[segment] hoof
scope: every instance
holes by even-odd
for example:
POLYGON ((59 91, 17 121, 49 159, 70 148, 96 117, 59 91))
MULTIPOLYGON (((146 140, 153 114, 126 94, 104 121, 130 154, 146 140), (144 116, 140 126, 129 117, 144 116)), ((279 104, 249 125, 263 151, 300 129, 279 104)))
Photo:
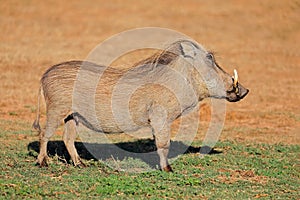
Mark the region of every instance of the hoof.
POLYGON ((38 158, 37 163, 36 165, 40 167, 48 167, 47 159, 48 158, 44 157, 41 162, 38 158))
POLYGON ((161 170, 168 172, 173 172, 173 171, 170 165, 168 165, 161 170))
POLYGON ((75 163, 74 162, 74 166, 79 168, 83 168, 87 167, 86 164, 84 164, 81 160, 79 161, 75 163))

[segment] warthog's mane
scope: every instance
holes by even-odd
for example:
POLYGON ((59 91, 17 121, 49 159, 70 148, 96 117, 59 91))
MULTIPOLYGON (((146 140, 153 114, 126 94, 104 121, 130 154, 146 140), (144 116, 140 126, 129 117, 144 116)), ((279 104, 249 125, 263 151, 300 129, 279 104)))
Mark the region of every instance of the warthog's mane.
POLYGON ((169 51, 164 50, 164 51, 156 53, 149 57, 134 64, 133 67, 133 68, 136 67, 143 65, 149 65, 153 66, 162 65, 167 65, 174 61, 174 60, 179 56, 174 53, 169 51))
POLYGON ((175 42, 174 42, 166 47, 165 49, 157 53, 156 53, 149 57, 134 64, 132 68, 137 67, 143 65, 150 65, 154 66, 163 65, 168 65, 177 60, 179 56, 183 56, 183 52, 180 44, 184 42, 187 43, 189 43, 193 45, 197 48, 199 48, 198 45, 193 42, 189 40, 179 40, 175 42))

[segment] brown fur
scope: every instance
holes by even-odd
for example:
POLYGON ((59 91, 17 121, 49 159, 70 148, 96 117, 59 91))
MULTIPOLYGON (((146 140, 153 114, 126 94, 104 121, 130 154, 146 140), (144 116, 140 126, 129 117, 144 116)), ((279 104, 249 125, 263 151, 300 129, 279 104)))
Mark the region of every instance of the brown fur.
MULTIPOLYGON (((203 48, 190 41, 180 41, 173 44, 166 50, 138 63, 130 70, 120 70, 84 61, 73 61, 57 64, 48 69, 41 78, 41 88, 46 102, 47 118, 45 129, 40 132, 40 152, 37 162, 41 165, 45 165, 47 157, 47 143, 61 122, 65 118, 65 130, 63 139, 70 155, 75 165, 81 163, 74 145, 76 134, 76 124, 80 123, 92 130, 105 133, 113 133, 133 131, 143 127, 152 128, 156 143, 161 169, 172 171, 167 159, 170 142, 170 125, 172 121, 196 107, 197 103, 206 97, 227 98, 224 94, 232 88, 232 78, 218 66, 206 58, 208 52, 203 48), (203 78, 206 72, 212 69, 218 73, 226 89, 219 94, 211 94, 203 78), (200 66, 194 66, 185 61, 199 59, 200 66), (130 113, 130 120, 126 114, 127 109, 130 113), (91 86, 96 82, 95 90, 91 86), (99 81, 99 74, 103 75, 99 81), (91 106, 94 102, 95 108, 91 106)), ((238 100, 242 94, 228 94, 232 100, 238 100)), ((39 113, 33 127, 39 129, 39 113)))

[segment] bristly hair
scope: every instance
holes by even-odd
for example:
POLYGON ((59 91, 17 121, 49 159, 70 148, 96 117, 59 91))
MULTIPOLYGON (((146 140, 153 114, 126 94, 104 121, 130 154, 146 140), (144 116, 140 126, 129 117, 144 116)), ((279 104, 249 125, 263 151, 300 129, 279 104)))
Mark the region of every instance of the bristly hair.
POLYGON ((182 52, 181 51, 179 47, 181 43, 186 42, 190 42, 197 48, 199 48, 197 44, 196 44, 192 41, 184 39, 171 43, 167 48, 166 47, 163 51, 156 53, 149 57, 141 61, 140 61, 133 65, 133 67, 134 67, 146 64, 150 64, 155 66, 160 65, 167 65, 169 64, 181 55, 182 52))
POLYGON ((164 51, 156 53, 149 57, 145 59, 134 64, 134 67, 142 65, 150 64, 153 65, 167 65, 171 63, 174 59, 178 57, 179 56, 174 53, 169 51, 164 50, 164 51))

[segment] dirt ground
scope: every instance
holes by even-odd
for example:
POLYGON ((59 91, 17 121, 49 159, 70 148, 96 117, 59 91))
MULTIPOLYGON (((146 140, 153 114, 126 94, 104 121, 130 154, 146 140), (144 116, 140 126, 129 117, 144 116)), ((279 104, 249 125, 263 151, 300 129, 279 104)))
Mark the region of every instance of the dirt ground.
MULTIPOLYGON (((137 0, 127 1, 118 0, 108 1, 33 1, 1 0, 0 10, 0 120, 18 122, 22 121, 30 123, 34 120, 39 82, 42 73, 50 66, 63 61, 84 59, 93 48, 101 42, 112 35, 129 29, 143 27, 162 27, 172 29, 186 34, 216 53, 218 63, 228 72, 232 72, 234 68, 238 69, 241 81, 250 91, 249 95, 242 101, 237 103, 228 103, 226 120, 221 139, 226 139, 250 142, 300 144, 300 41, 300 0, 268 0, 260 1, 232 0, 226 1, 208 0, 176 1, 172 0, 160 1, 141 1, 137 0)), ((17 126, 7 126, 2 129, 18 130, 17 126)), ((205 114, 208 106, 204 103, 202 107, 205 114)))

